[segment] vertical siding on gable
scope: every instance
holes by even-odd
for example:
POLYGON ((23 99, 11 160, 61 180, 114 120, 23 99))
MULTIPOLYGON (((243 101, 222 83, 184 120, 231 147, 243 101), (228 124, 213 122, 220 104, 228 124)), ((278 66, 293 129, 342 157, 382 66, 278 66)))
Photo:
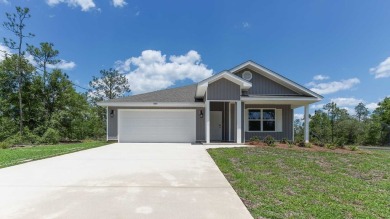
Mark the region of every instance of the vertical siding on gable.
POLYGON ((240 86, 224 78, 222 78, 208 85, 207 92, 207 99, 210 100, 239 100, 241 95, 241 91, 240 86))
MULTIPOLYGON (((252 108, 271 108, 282 109, 282 120, 283 118, 282 125, 282 132, 245 132, 245 140, 248 141, 251 137, 256 136, 263 138, 268 135, 272 136, 273 137, 278 140, 282 140, 280 139, 285 138, 292 140, 293 136, 293 109, 291 109, 290 105, 267 105, 251 104, 247 104, 246 106, 245 104, 245 109, 252 108)), ((245 117, 243 115, 243 121, 245 117)), ((245 128, 247 127, 242 126, 245 128)))
POLYGON ((241 78, 244 71, 251 71, 252 73, 252 78, 250 82, 252 83, 252 87, 248 90, 248 94, 251 95, 298 95, 298 93, 264 76, 249 69, 245 69, 235 74, 241 78))

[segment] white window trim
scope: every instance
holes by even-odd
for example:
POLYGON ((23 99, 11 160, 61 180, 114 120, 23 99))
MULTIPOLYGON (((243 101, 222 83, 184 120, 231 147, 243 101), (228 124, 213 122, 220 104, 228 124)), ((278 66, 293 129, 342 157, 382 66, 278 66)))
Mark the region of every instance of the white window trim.
POLYGON ((249 132, 256 133, 260 132, 264 133, 283 132, 281 131, 277 131, 276 128, 276 124, 277 120, 276 115, 276 108, 247 108, 246 110, 245 108, 245 113, 244 117, 245 121, 245 132, 249 132), (260 110, 261 118, 260 120, 252 120, 255 121, 260 121, 260 131, 250 131, 249 128, 249 120, 248 116, 249 110, 260 110), (275 130, 273 131, 263 131, 263 121, 274 121, 275 123, 275 130), (274 110, 275 114, 275 119, 273 120, 263 120, 263 110, 274 110))

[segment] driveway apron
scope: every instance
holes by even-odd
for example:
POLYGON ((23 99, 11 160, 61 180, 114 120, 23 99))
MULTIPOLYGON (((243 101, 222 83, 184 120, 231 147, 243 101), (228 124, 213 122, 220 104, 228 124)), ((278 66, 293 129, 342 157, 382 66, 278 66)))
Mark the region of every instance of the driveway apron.
POLYGON ((0 218, 148 218, 252 218, 249 212, 202 145, 178 144, 117 143, 97 148, 0 169, 0 218))

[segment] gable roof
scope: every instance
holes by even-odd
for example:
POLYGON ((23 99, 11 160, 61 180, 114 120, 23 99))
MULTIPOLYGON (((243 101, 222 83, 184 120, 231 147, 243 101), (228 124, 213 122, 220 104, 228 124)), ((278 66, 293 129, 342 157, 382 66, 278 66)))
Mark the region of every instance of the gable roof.
MULTIPOLYGON (((259 70, 263 73, 262 75, 286 87, 298 93, 304 94, 310 96, 315 97, 319 99, 323 99, 323 96, 320 95, 301 85, 277 73, 257 63, 250 60, 248 61, 243 63, 235 67, 230 70, 229 71, 234 74, 236 72, 245 68, 251 67, 259 70)), ((260 72, 255 72, 258 73, 260 72)))
POLYGON ((198 85, 194 84, 192 85, 186 86, 156 91, 135 95, 108 100, 100 102, 99 105, 104 106, 109 106, 110 104, 123 102, 130 103, 143 103, 147 102, 172 103, 172 102, 177 103, 192 103, 199 102, 195 98, 196 86, 198 85))
POLYGON ((252 83, 237 76, 233 74, 228 71, 224 71, 207 78, 197 84, 196 97, 200 98, 203 97, 206 91, 209 84, 214 82, 220 79, 224 78, 232 82, 237 84, 243 89, 250 89, 248 88, 252 87, 252 83))

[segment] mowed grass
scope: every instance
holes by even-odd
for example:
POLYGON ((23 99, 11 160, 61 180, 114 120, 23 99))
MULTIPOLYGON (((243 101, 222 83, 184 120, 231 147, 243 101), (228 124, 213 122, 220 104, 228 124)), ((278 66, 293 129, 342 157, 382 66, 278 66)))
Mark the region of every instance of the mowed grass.
POLYGON ((329 152, 313 152, 266 147, 264 148, 243 148, 209 149, 210 154, 249 210, 254 218, 390 218, 390 151, 382 151, 348 154, 329 152))
POLYGON ((107 142, 99 141, 94 141, 92 142, 87 142, 67 144, 47 145, 36 146, 30 147, 24 147, 4 149, 0 149, 0 168, 2 168, 27 162, 65 154, 101 146, 108 144, 107 142))

